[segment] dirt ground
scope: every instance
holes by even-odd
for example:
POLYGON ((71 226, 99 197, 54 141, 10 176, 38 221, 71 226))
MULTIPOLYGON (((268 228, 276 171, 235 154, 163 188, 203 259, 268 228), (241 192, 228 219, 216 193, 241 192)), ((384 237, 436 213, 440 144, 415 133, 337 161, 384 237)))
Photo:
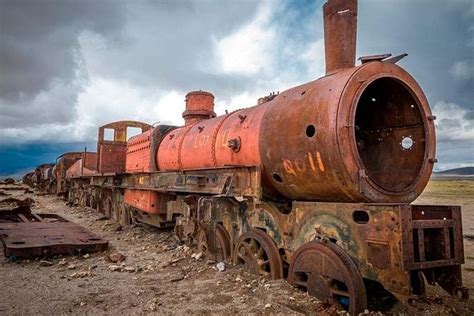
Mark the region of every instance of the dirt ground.
MULTIPOLYGON (((203 258, 196 259, 193 250, 177 242, 171 232, 143 226, 121 227, 91 210, 79 207, 69 207, 58 197, 24 193, 23 189, 16 191, 3 191, 8 195, 22 198, 31 197, 36 201, 33 212, 58 214, 109 240, 110 249, 106 252, 83 255, 32 260, 10 261, 0 254, 0 315, 51 314, 148 314, 256 314, 261 315, 278 314, 293 315, 300 314, 337 315, 336 311, 292 287, 284 280, 272 281, 248 274, 226 261, 224 271, 218 271, 216 263, 203 258), (125 255, 125 261, 115 263, 108 261, 109 255, 118 253, 125 255)), ((416 203, 439 204, 459 204, 463 206, 465 234, 474 234, 474 182, 457 181, 447 183, 435 181, 416 203)), ((372 305, 370 314, 381 314, 376 309, 384 308, 383 313, 410 314, 416 313, 439 314, 472 314, 474 310, 473 300, 461 303, 439 292, 430 289, 427 299, 414 301, 413 305, 396 304, 389 308, 383 304, 372 305)), ((465 239, 466 263, 463 267, 464 281, 474 292, 474 240, 465 239)))

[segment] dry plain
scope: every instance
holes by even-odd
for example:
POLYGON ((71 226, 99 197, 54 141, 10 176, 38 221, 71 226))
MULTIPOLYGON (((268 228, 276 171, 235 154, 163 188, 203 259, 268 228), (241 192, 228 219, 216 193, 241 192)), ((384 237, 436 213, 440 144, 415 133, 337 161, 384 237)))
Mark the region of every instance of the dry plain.
MULTIPOLYGON (((55 213, 65 217, 108 239, 111 249, 107 252, 78 256, 48 258, 46 263, 39 260, 19 260, 12 263, 0 254, 0 315, 59 314, 180 314, 255 314, 259 315, 280 314, 311 314, 336 315, 336 311, 288 285, 285 281, 272 281, 250 275, 226 262, 224 271, 218 272, 215 263, 202 259, 196 260, 192 258, 193 250, 178 243, 170 232, 142 226, 120 227, 91 210, 79 207, 69 207, 59 197, 24 194, 23 190, 7 192, 16 197, 32 197, 36 202, 33 210, 37 212, 55 213), (127 258, 118 263, 108 262, 109 253, 121 253, 127 258)), ((474 180, 432 180, 416 204, 453 204, 462 206, 464 235, 474 235, 474 180)), ((420 313, 444 315, 449 314, 471 315, 474 310, 474 304, 472 299, 465 303, 460 303, 441 292, 428 287, 428 298, 417 300, 410 306, 399 303, 392 306, 383 302, 372 305, 370 314, 381 314, 374 312, 382 307, 384 313, 409 314, 420 313)), ((474 239, 464 238, 466 263, 463 267, 463 281, 474 293, 474 239)))

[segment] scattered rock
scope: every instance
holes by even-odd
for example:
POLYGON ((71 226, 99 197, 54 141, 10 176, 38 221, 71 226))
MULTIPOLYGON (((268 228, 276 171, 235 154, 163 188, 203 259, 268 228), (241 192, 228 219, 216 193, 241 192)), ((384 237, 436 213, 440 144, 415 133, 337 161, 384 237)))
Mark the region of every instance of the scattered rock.
POLYGON ((123 270, 130 273, 135 272, 136 272, 136 268, 132 267, 124 267, 123 270))
POLYGON ((122 231, 123 227, 119 224, 117 223, 113 225, 112 228, 114 231, 122 231))
POLYGON ((88 253, 82 256, 85 260, 86 259, 90 257, 90 255, 88 253))
POLYGON ((165 268, 176 263, 185 259, 185 257, 183 257, 181 258, 175 259, 168 262, 162 265, 162 268, 165 268))
POLYGON ((190 247, 186 245, 180 245, 182 246, 178 246, 176 249, 176 250, 185 252, 190 250, 190 247))
POLYGON ((89 271, 80 271, 75 273, 74 273, 69 276, 72 278, 82 278, 94 275, 89 271))
POLYGON ((121 266, 115 265, 110 265, 108 268, 109 270, 114 271, 119 271, 123 268, 121 266))
POLYGON ((44 266, 44 267, 48 266, 52 266, 53 264, 52 262, 45 260, 40 260, 40 266, 44 266))
POLYGON ((217 262, 214 260, 210 259, 205 262, 209 265, 215 264, 217 262))
POLYGON ((177 282, 183 280, 185 278, 185 274, 183 273, 177 273, 170 278, 170 282, 177 282))
POLYGON ((225 263, 223 262, 219 262, 216 266, 216 267, 219 272, 223 272, 225 269, 225 263))
POLYGON ((242 282, 243 280, 239 277, 238 277, 234 280, 237 282, 242 282))
POLYGON ((474 235, 472 234, 465 234, 462 236, 466 239, 470 240, 474 240, 474 235))
POLYGON ((126 256, 120 253, 116 252, 117 253, 111 253, 106 256, 108 257, 106 257, 109 262, 116 263, 124 261, 126 258, 126 256))
POLYGON ((63 266, 67 264, 67 262, 65 258, 61 259, 58 263, 59 266, 63 266))
POLYGON ((198 252, 200 253, 194 253, 191 255, 191 259, 192 258, 196 260, 200 260, 203 255, 203 252, 198 252))
POLYGON ((3 180, 3 184, 7 184, 10 185, 15 184, 15 180, 12 178, 7 178, 3 180))
POLYGON ((67 267, 70 271, 71 270, 76 269, 78 267, 74 264, 72 264, 67 267))
POLYGON ((269 303, 268 302, 265 306, 265 309, 268 309, 272 307, 273 306, 269 303))

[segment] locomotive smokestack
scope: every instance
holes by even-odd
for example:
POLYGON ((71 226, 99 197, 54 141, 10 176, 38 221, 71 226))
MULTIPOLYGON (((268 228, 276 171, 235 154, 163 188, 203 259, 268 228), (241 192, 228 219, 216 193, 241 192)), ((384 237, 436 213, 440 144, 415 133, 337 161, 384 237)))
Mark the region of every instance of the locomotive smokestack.
POLYGON ((346 68, 351 68, 355 66, 356 48, 357 20, 357 0, 329 0, 323 5, 324 23, 325 53, 326 67, 326 74, 331 74, 346 68))
POLYGON ((200 91, 193 91, 188 93, 185 100, 186 104, 186 109, 182 115, 185 120, 185 125, 187 125, 198 121, 215 117, 217 115, 214 111, 214 95, 208 92, 199 90, 200 91))

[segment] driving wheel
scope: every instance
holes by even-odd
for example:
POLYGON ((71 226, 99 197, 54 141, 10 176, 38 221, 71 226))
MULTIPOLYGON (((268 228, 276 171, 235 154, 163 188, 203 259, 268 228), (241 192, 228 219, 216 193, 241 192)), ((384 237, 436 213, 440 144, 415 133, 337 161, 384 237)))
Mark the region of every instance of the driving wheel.
POLYGON ((257 229, 251 229, 251 230, 241 235, 237 240, 233 256, 233 260, 235 264, 243 264, 246 271, 275 279, 283 278, 283 270, 282 261, 277 246, 271 237, 261 230, 257 229))
POLYGON ((204 253, 206 257, 212 258, 219 262, 227 259, 230 255, 230 250, 231 248, 230 243, 230 239, 229 235, 226 230, 222 225, 217 223, 215 229, 216 239, 215 237, 216 244, 215 251, 211 251, 208 242, 208 233, 205 228, 200 228, 197 238, 197 243, 198 251, 204 253))
POLYGON ((334 305, 338 309, 348 311, 352 316, 365 311, 367 305, 366 290, 361 276, 357 268, 349 256, 340 248, 336 245, 330 242, 325 242, 313 241, 303 245, 296 251, 290 264, 289 273, 289 282, 294 285, 308 292, 309 295, 316 297, 320 301, 334 305))

